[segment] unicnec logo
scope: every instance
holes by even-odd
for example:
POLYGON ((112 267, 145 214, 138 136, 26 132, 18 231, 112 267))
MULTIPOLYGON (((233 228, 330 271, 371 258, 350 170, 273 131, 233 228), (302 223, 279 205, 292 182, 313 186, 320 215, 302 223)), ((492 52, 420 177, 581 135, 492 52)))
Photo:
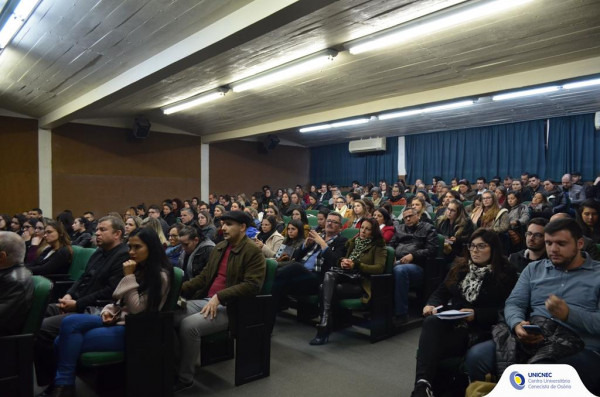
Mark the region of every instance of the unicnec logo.
POLYGON ((510 382, 513 387, 517 390, 521 390, 524 389, 525 385, 525 379, 523 375, 515 371, 510 374, 510 382))

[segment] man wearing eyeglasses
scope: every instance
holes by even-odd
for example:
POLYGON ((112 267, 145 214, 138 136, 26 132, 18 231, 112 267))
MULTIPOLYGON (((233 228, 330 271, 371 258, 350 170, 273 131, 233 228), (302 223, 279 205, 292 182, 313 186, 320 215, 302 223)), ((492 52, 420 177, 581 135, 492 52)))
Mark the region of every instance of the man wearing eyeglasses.
POLYGON ((509 262, 514 265, 519 275, 527 265, 531 262, 547 258, 544 239, 544 227, 548 224, 548 220, 544 218, 533 218, 528 223, 527 230, 525 234, 527 248, 511 254, 509 258, 509 262))
POLYGON ((432 224, 421 222, 417 213, 413 208, 408 208, 402 213, 404 224, 397 226, 395 235, 390 242, 391 246, 395 248, 396 261, 393 271, 395 282, 394 298, 395 302, 395 315, 394 322, 397 327, 408 321, 408 295, 410 285, 421 287, 423 283, 423 267, 426 261, 434 258, 437 252, 438 246, 437 233, 432 224))
POLYGON ((340 213, 330 212, 327 217, 325 224, 325 234, 320 234, 313 230, 309 231, 309 236, 302 245, 292 255, 293 261, 286 263, 278 269, 272 288, 271 294, 273 299, 272 308, 272 327, 274 324, 276 315, 279 309, 280 300, 289 294, 302 296, 318 294, 325 272, 336 265, 339 260, 345 253, 346 238, 340 235, 342 220, 340 213))

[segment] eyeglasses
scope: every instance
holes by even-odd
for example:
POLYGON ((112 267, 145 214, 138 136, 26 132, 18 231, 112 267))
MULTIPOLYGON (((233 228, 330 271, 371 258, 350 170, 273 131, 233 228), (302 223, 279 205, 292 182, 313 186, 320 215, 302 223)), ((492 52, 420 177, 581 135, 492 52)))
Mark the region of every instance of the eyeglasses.
POLYGON ((489 245, 485 243, 480 243, 478 244, 471 244, 467 245, 468 250, 471 251, 478 250, 476 251, 481 251, 487 248, 489 245))
POLYGON ((544 237, 544 234, 540 233, 535 233, 527 231, 525 234, 526 237, 532 237, 536 239, 540 239, 544 237))
POLYGON ((333 220, 326 220, 326 223, 329 224, 341 224, 341 222, 333 220))
POLYGON ((337 204, 345 204, 345 202, 343 201, 337 201, 337 204))

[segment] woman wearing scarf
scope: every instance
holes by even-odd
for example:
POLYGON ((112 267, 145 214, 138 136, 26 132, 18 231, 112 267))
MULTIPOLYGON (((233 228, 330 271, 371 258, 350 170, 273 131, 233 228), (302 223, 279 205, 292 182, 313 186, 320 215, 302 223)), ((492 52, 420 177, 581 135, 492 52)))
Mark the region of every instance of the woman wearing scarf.
POLYGON ((369 274, 380 274, 384 271, 387 253, 386 254, 385 242, 381 234, 378 222, 372 218, 367 218, 362 221, 359 234, 351 239, 346 243, 347 249, 347 256, 340 259, 339 267, 333 268, 325 273, 320 295, 321 318, 315 338, 310 341, 310 345, 322 345, 328 342, 328 338, 331 330, 332 321, 331 316, 331 308, 336 300, 343 299, 362 297, 363 303, 368 303, 371 293, 369 274))
POLYGON ((502 254, 502 248, 497 233, 487 229, 479 229, 472 234, 468 244, 469 257, 456 259, 445 280, 432 295, 423 309, 424 320, 417 353, 416 372, 416 384, 412 396, 424 396, 431 395, 432 387, 440 361, 446 357, 464 356, 470 346, 485 340, 491 339, 491 328, 497 321, 498 313, 504 306, 505 302, 517 280, 516 271, 502 254), (470 313, 467 318, 448 320, 439 318, 435 314, 449 309, 470 313), (450 300, 453 306, 446 306, 450 300))
POLYGON ((276 229, 277 221, 274 216, 268 216, 262 219, 261 230, 255 238, 255 242, 258 248, 260 248, 266 258, 274 258, 276 253, 283 242, 284 238, 276 229))

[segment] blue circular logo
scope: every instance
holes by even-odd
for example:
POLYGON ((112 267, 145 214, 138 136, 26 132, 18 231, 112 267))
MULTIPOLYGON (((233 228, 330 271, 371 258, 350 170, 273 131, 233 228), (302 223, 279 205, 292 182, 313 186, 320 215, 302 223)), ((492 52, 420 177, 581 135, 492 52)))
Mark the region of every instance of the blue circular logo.
POLYGON ((513 387, 518 390, 520 390, 524 389, 525 385, 525 379, 523 375, 515 371, 510 374, 510 382, 513 387))

